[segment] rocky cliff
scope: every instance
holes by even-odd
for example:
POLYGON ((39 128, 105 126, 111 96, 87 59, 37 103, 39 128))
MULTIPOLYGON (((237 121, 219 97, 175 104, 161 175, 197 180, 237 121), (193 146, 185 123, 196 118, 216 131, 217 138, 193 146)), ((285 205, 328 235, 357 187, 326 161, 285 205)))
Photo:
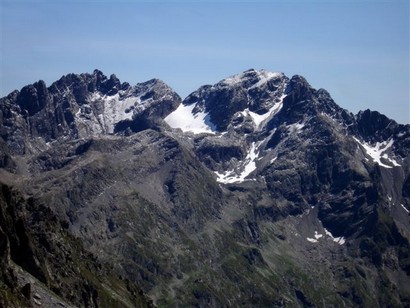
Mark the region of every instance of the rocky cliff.
POLYGON ((5 271, 3 277, 3 302, 24 303, 32 299, 21 294, 18 280, 12 273, 17 266, 40 281, 43 287, 60 296, 68 305, 109 306, 121 297, 124 305, 150 305, 143 292, 158 306, 275 306, 279 307, 312 306, 391 306, 404 307, 410 305, 410 227, 410 125, 401 125, 375 111, 366 110, 355 115, 337 105, 325 89, 316 90, 301 76, 288 77, 281 73, 251 70, 202 87, 183 100, 164 83, 156 79, 133 86, 121 82, 113 74, 109 79, 96 69, 93 74, 67 75, 47 88, 42 80, 0 99, 0 169, 4 210, 2 230, 5 271), (109 277, 121 277, 118 284, 109 277))

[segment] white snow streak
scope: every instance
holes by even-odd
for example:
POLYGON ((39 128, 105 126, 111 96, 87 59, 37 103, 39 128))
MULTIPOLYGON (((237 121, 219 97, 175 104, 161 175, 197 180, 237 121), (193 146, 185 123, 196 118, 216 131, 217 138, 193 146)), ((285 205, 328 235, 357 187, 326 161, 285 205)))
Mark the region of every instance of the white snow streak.
MULTIPOLYGON (((330 237, 333 241, 340 245, 341 245, 345 244, 345 240, 344 237, 333 237, 333 235, 325 228, 324 227, 325 234, 330 237)), ((308 239, 306 240, 312 243, 317 243, 319 239, 323 237, 323 234, 319 234, 316 230, 315 233, 314 238, 308 238, 310 237, 305 238, 308 239)))
POLYGON ((242 74, 238 74, 238 75, 231 76, 221 81, 225 84, 231 86, 239 83, 243 80, 243 76, 242 74))
POLYGON ((297 133, 303 129, 304 125, 304 123, 295 123, 287 126, 289 132, 291 133, 295 133, 295 132, 297 133))
POLYGON ((316 240, 317 238, 317 240, 321 238, 322 236, 323 238, 323 235, 318 233, 319 232, 315 231, 315 235, 314 236, 316 240))
POLYGON ((265 84, 270 80, 276 77, 279 77, 283 75, 280 73, 274 72, 270 72, 263 70, 261 70, 257 72, 260 80, 255 84, 250 87, 249 89, 251 89, 259 87, 265 84))
POLYGON ((258 156, 257 147, 254 141, 251 146, 250 150, 247 156, 244 161, 245 165, 241 168, 243 168, 242 172, 238 175, 236 174, 235 170, 231 170, 224 173, 214 172, 217 176, 217 180, 218 182, 226 184, 231 183, 240 183, 244 181, 246 177, 256 169, 256 165, 255 160, 256 160, 258 156))
POLYGON ((379 164, 381 166, 387 168, 394 168, 381 162, 381 158, 382 158, 388 161, 395 166, 401 166, 395 160, 389 157, 388 156, 385 152, 393 145, 393 139, 388 140, 390 141, 385 141, 381 143, 377 142, 375 146, 372 146, 367 143, 363 142, 360 142, 357 138, 353 137, 357 143, 359 143, 365 150, 367 154, 368 155, 372 158, 374 162, 379 164))
POLYGON ((196 105, 197 104, 192 104, 187 106, 180 104, 178 108, 164 119, 172 128, 179 128, 183 131, 186 132, 190 131, 196 134, 203 133, 210 133, 214 134, 216 129, 215 125, 210 121, 208 113, 200 112, 194 115, 192 112, 196 105))
MULTIPOLYGON (((273 78, 282 76, 282 73, 273 72, 269 72, 264 70, 260 70, 258 71, 254 71, 258 74, 259 81, 253 85, 248 89, 250 89, 261 86, 266 83, 271 79, 273 78)), ((221 81, 223 83, 230 86, 237 84, 243 81, 244 79, 244 73, 242 73, 232 76, 231 76, 221 81)))
POLYGON ((251 117, 257 128, 261 126, 262 123, 266 122, 267 119, 270 119, 275 115, 282 109, 283 105, 283 100, 286 96, 287 95, 282 95, 279 102, 275 103, 266 113, 263 114, 259 114, 251 111, 247 108, 241 113, 245 116, 249 115, 251 117))
POLYGON ((345 242, 345 238, 343 237, 334 237, 330 231, 329 231, 325 228, 324 227, 325 233, 325 234, 329 236, 332 240, 340 245, 343 245, 345 242))
POLYGON ((306 239, 310 242, 315 243, 317 243, 320 238, 324 236, 323 235, 318 233, 319 232, 315 231, 314 239, 312 238, 307 237, 306 239))
POLYGON ((270 160, 270 164, 271 164, 276 161, 277 157, 278 156, 275 157, 270 160))
POLYGON ((402 208, 408 213, 410 213, 410 211, 402 204, 401 203, 402 208))

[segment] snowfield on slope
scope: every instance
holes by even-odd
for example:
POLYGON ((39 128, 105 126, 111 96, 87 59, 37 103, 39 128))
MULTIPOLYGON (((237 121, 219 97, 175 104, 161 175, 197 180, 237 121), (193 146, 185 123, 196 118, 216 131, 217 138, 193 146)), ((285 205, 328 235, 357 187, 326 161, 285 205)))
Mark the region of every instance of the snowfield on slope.
POLYGON ((209 133, 214 134, 216 130, 215 126, 210 120, 210 116, 204 112, 199 112, 193 115, 193 110, 197 104, 186 105, 180 104, 179 107, 165 118, 165 122, 173 128, 179 128, 185 132, 192 132, 196 134, 203 133, 209 133))
MULTIPOLYGON (((336 243, 340 245, 344 245, 345 243, 346 242, 344 237, 334 237, 325 227, 324 229, 326 236, 327 236, 336 243)), ((323 234, 321 234, 316 231, 315 230, 314 238, 306 237, 306 240, 312 243, 318 243, 320 238, 324 237, 323 236, 323 234)))
POLYGON ((381 158, 385 159, 385 160, 390 162, 394 166, 401 166, 396 161, 388 156, 385 152, 392 146, 394 142, 392 138, 388 141, 381 142, 377 142, 375 146, 371 146, 371 145, 365 142, 360 142, 360 140, 355 137, 352 138, 365 150, 366 154, 370 156, 374 162, 385 168, 394 168, 391 166, 387 165, 381 161, 381 158))
POLYGON ((249 108, 247 108, 241 112, 243 116, 247 116, 248 115, 251 117, 257 128, 261 128, 262 124, 267 122, 267 120, 272 118, 282 109, 283 105, 283 100, 286 96, 287 95, 282 95, 279 102, 275 103, 266 113, 262 114, 258 114, 249 110, 249 108))
POLYGON ((244 161, 244 165, 241 167, 242 171, 239 175, 235 170, 229 170, 224 173, 214 172, 217 176, 217 181, 224 184, 235 183, 239 183, 244 182, 246 177, 256 169, 256 165, 255 161, 258 156, 257 147, 254 141, 244 161))

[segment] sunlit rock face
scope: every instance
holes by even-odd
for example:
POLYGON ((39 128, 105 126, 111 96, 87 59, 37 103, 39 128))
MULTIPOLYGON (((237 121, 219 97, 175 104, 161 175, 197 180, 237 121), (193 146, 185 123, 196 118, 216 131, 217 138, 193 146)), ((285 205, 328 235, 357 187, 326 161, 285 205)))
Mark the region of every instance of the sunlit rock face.
POLYGON ((116 298, 126 307, 135 299, 142 305, 177 306, 219 307, 224 306, 381 306, 410 306, 409 218, 410 208, 410 125, 401 125, 375 111, 366 110, 355 115, 337 105, 325 89, 315 90, 303 77, 252 69, 224 79, 214 85, 202 86, 183 100, 167 84, 155 79, 132 86, 113 75, 109 78, 97 70, 90 74, 68 74, 48 87, 42 80, 0 99, 0 166, 1 202, 0 237, 2 244, 1 262, 10 269, 14 263, 25 269, 17 280, 5 272, 3 276, 8 281, 1 290, 11 291, 16 297, 15 306, 27 305, 32 298, 20 294, 23 278, 29 273, 44 283, 57 300, 49 304, 58 304, 59 297, 67 305, 110 306, 116 298), (95 269, 101 280, 89 275, 90 268, 95 269), (80 257, 70 261, 67 250, 80 257), (79 282, 85 277, 89 279, 85 286, 79 282))

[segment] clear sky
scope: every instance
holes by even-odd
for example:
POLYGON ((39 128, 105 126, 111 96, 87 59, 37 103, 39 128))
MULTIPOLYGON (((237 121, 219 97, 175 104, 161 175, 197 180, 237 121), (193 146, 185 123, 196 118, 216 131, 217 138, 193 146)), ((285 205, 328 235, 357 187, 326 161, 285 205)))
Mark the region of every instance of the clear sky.
POLYGON ((108 75, 115 73, 120 80, 134 84, 153 78, 162 79, 184 98, 200 86, 206 84, 213 84, 224 78, 251 68, 283 72, 290 77, 295 74, 303 75, 314 88, 326 88, 339 105, 355 113, 366 108, 377 110, 403 124, 410 123, 409 56, 409 0, 320 0, 304 1, 300 0, 244 1, 179 1, 49 0, 0 0, 0 95, 3 96, 14 90, 43 78, 48 85, 68 73, 92 72, 96 67, 108 75))

